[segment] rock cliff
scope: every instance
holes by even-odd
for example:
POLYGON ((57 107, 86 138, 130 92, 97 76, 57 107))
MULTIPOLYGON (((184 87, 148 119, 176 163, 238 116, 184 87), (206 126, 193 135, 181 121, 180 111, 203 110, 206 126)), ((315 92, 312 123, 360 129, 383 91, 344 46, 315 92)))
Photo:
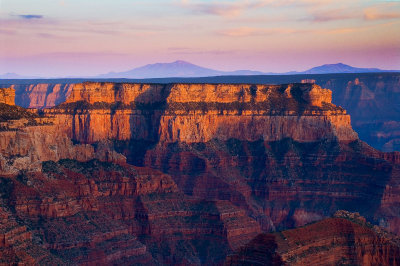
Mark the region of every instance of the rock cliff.
POLYGON ((29 83, 27 84, 12 84, 12 88, 16 90, 16 104, 23 107, 28 108, 37 108, 39 109, 52 107, 61 103, 64 102, 71 92, 74 85, 69 83, 29 83))
POLYGON ((400 240, 387 234, 382 234, 382 231, 377 231, 364 221, 355 219, 349 219, 348 215, 346 218, 331 218, 300 228, 281 232, 274 234, 261 234, 254 239, 248 244, 238 250, 235 254, 228 257, 225 265, 327 265, 398 265, 400 262, 400 240))
MULTIPOLYGON (((400 73, 349 73, 344 74, 304 75, 264 76, 247 76, 215 77, 191 79, 159 79, 158 82, 219 83, 240 83, 281 84, 301 82, 303 80, 316 83, 322 87, 333 91, 333 103, 344 107, 352 117, 352 126, 359 135, 361 139, 377 149, 388 151, 400 150, 399 140, 400 124, 400 116, 397 104, 400 98, 400 73)), ((68 98, 75 84, 82 82, 78 80, 48 80, 46 84, 41 80, 31 80, 23 81, 19 80, 7 81, 0 81, 0 86, 7 87, 12 86, 16 91, 16 104, 23 107, 40 108, 48 108, 63 102, 68 98)))
MULTIPOLYGON (((36 263, 43 261, 79 264, 221 264, 227 255, 247 243, 259 233, 298 227, 329 217, 341 209, 360 212, 367 220, 394 233, 400 234, 400 175, 399 154, 378 152, 358 139, 350 124, 350 117, 344 109, 331 103, 331 91, 312 84, 262 85, 238 84, 143 84, 86 82, 74 85, 66 102, 53 108, 35 112, 7 105, 0 133, 0 189, 4 218, 14 226, 1 228, 0 239, 7 239, 3 249, 7 262, 26 261, 36 263), (34 249, 29 258, 20 252, 26 245, 34 249)), ((348 239, 336 233, 342 231, 352 235, 353 225, 336 218, 312 229, 319 235, 324 225, 333 227, 315 247, 305 235, 302 246, 311 251, 328 245, 324 241, 332 236, 339 241, 336 253, 369 254, 366 260, 386 263, 397 251, 391 248, 380 250, 378 245, 386 245, 386 240, 360 230, 361 240, 353 250, 345 251, 348 239)), ((278 264, 283 260, 305 263, 321 261, 313 253, 275 242, 269 242, 264 250, 271 251, 267 257, 278 264)), ((348 261, 359 262, 359 257, 351 255, 348 261)), ((276 239, 277 235, 267 236, 268 241, 276 239)), ((311 235, 306 229, 302 234, 311 235)))
POLYGON ((6 215, 7 225, 0 232, 0 239, 5 238, 4 242, 0 242, 0 252, 4 252, 3 261, 11 262, 18 261, 36 263, 43 261, 60 261, 64 264, 159 264, 221 264, 228 253, 246 243, 261 231, 255 220, 246 216, 244 211, 225 201, 211 201, 198 199, 182 194, 170 176, 148 168, 133 167, 129 165, 108 163, 95 160, 83 163, 72 160, 61 160, 57 163, 50 161, 43 163, 42 172, 20 174, 15 178, 0 177, 0 198, 8 208, 6 215), (19 250, 28 245, 33 246, 28 260, 23 253, 12 254, 13 250, 19 250))
POLYGON ((353 211, 359 211, 374 223, 381 224, 394 232, 399 232, 397 205, 400 201, 394 196, 399 180, 396 162, 359 141, 350 124, 350 117, 343 109, 330 103, 331 92, 314 84, 264 85, 200 84, 123 84, 90 82, 75 85, 67 102, 45 112, 56 117, 59 124, 71 138, 83 143, 94 143, 103 139, 109 139, 113 141, 117 150, 125 155, 130 163, 158 169, 170 174, 184 193, 202 198, 230 201, 246 210, 249 215, 256 217, 263 230, 273 230, 301 225, 330 215, 341 207, 353 211), (387 204, 376 204, 386 198, 390 199, 387 204))
POLYGON ((0 88, 0 103, 1 103, 9 105, 15 105, 15 90, 11 88, 0 88))
POLYGON ((351 129, 350 116, 346 114, 345 110, 331 103, 331 92, 316 85, 306 84, 273 85, 193 84, 126 84, 104 83, 84 83, 75 85, 66 103, 45 112, 52 114, 56 114, 69 136, 79 141, 90 143, 106 138, 119 140, 134 139, 141 139, 149 141, 174 142, 206 142, 215 138, 223 140, 234 138, 250 141, 258 140, 273 141, 289 137, 297 141, 307 142, 322 139, 332 139, 336 138, 340 141, 351 141, 357 139, 357 134, 351 129))
MULTIPOLYGON (((125 162, 125 157, 113 151, 112 146, 103 141, 96 146, 96 148, 91 145, 87 144, 74 145, 71 139, 64 133, 64 129, 55 123, 56 119, 51 117, 44 117, 35 112, 16 106, 0 103, 0 174, 17 174, 20 170, 29 171, 41 171, 41 162, 50 160, 55 161, 68 158, 81 161, 85 161, 97 158, 101 160, 119 162, 125 162)), ((13 95, 7 95, 6 99, 9 103, 13 101, 13 95)))

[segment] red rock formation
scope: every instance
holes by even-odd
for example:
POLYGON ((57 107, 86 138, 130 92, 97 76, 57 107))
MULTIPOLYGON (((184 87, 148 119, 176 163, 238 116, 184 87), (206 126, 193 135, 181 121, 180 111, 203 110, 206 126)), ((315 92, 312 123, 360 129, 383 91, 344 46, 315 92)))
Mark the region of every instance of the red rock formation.
POLYGON ((58 84, 34 83, 36 84, 18 84, 12 85, 12 88, 16 90, 18 96, 16 100, 17 105, 27 108, 49 108, 64 102, 71 92, 74 85, 66 83, 58 84))
POLYGON ((366 224, 353 219, 353 221, 341 218, 330 218, 301 228, 285 231, 279 233, 267 235, 263 234, 258 236, 227 259, 225 265, 247 265, 251 264, 264 265, 280 265, 284 264, 295 265, 335 265, 340 264, 363 265, 398 265, 400 262, 400 242, 391 238, 374 231, 366 224))
MULTIPOLYGON (((241 210, 226 201, 204 201, 181 194, 169 175, 150 169, 93 161, 82 163, 71 160, 62 160, 58 163, 50 162, 43 163, 43 172, 21 174, 15 178, 0 178, 0 185, 4 188, 0 194, 1 198, 7 199, 4 205, 10 208, 8 215, 12 219, 18 219, 20 223, 29 225, 30 231, 23 225, 16 231, 11 227, 4 228, 3 238, 16 240, 8 241, 8 245, 15 250, 17 235, 23 233, 26 240, 35 235, 44 241, 35 245, 38 249, 50 250, 55 257, 69 263, 89 264, 138 263, 154 264, 156 260, 160 263, 183 263, 191 261, 195 264, 217 262, 222 262, 229 251, 246 243, 260 232, 258 224, 241 210), (165 250, 172 250, 166 255, 165 250)), ((34 258, 24 262, 39 262, 34 258)))
POLYGON ((119 154, 112 149, 112 145, 106 142, 101 142, 96 148, 88 144, 74 145, 69 137, 64 133, 64 129, 55 123, 56 119, 49 117, 40 117, 20 107, 7 105, 5 109, 0 109, 0 116, 4 122, 0 122, 0 174, 15 174, 22 170, 35 171, 41 171, 41 162, 50 160, 55 161, 68 158, 83 161, 87 161, 96 158, 105 161, 124 163, 126 159, 123 155, 119 154), (7 120, 7 118, 15 118, 18 120, 7 120), (27 117, 25 118, 17 119, 21 117, 27 117))
MULTIPOLYGON (((99 83, 85 83, 76 85, 67 103, 47 112, 57 117, 58 123, 71 138, 90 143, 104 139, 129 140, 121 151, 127 155, 130 162, 138 163, 170 173, 183 191, 202 198, 227 199, 243 208, 250 214, 257 218, 263 230, 299 226, 332 214, 341 206, 353 211, 371 201, 380 202, 384 194, 380 187, 391 179, 397 182, 399 175, 389 176, 386 169, 393 167, 390 163, 396 163, 383 154, 361 145, 350 125, 350 118, 344 110, 331 104, 331 92, 313 84, 297 84, 281 86, 257 85, 230 85, 186 84, 156 85, 99 83), (139 142, 153 142, 153 148, 147 151, 136 147, 139 142), (356 184, 361 184, 352 192, 347 191, 356 184), (260 197, 266 204, 255 204, 260 197), (374 198, 364 196, 373 191, 374 198), (304 207, 297 206, 298 202, 303 202, 304 207), (341 168, 341 176, 335 170, 341 168), (347 176, 355 177, 349 180, 347 176), (328 203, 319 203, 324 200, 328 203)), ((361 212, 376 223, 380 223, 398 233, 397 218, 400 214, 390 215, 398 202, 397 198, 381 210, 376 203, 361 212)))
MULTIPOLYGON (((67 103, 45 112, 53 124, 30 126, 9 121, 5 131, 0 132, 0 158, 2 174, 8 174, 11 185, 3 193, 13 216, 33 235, 43 239, 43 243, 35 243, 41 248, 49 250, 60 259, 82 264, 131 263, 202 264, 220 263, 230 251, 243 245, 261 231, 284 229, 300 226, 329 216, 339 209, 358 211, 372 221, 398 233, 400 216, 398 191, 400 186, 400 173, 396 158, 376 151, 359 141, 350 124, 350 118, 343 109, 331 104, 331 92, 312 84, 272 85, 212 85, 190 84, 153 85, 137 84, 85 83, 75 86, 67 103), (128 162, 147 166, 142 168, 125 165, 123 156, 115 152, 114 148, 127 156, 128 162), (63 158, 85 161, 95 158, 120 164, 102 163, 98 161, 80 162, 63 158), (70 139, 83 143, 74 145, 70 139), (27 173, 19 170, 37 171, 27 173)), ((389 251, 382 254, 382 261, 391 256, 389 251)), ((310 254, 310 261, 318 260, 310 254)))
POLYGON ((41 126, 30 126, 8 131, 0 131, 0 174, 14 174, 21 170, 40 171, 42 161, 56 161, 67 158, 74 159, 81 161, 86 161, 95 158, 106 161, 121 162, 125 162, 125 157, 117 153, 105 144, 102 144, 95 149, 93 146, 86 144, 80 144, 74 145, 70 139, 55 125, 43 125, 41 126))
POLYGON ((297 141, 308 142, 326 138, 330 139, 337 138, 342 141, 351 141, 357 139, 357 134, 351 129, 350 118, 344 110, 331 104, 331 92, 312 84, 299 84, 284 86, 258 85, 228 85, 191 84, 154 85, 136 84, 91 83, 75 84, 66 104, 47 112, 57 115, 62 126, 72 138, 88 143, 96 142, 105 138, 121 140, 136 139, 159 140, 163 142, 207 142, 214 138, 225 140, 233 137, 249 141, 261 139, 272 141, 290 137, 297 141), (85 107, 83 102, 88 102, 89 106, 85 107))
MULTIPOLYGON (((307 75, 262 76, 224 77, 217 77, 188 80, 186 82, 210 82, 215 83, 238 82, 273 84, 284 84, 296 82, 316 83, 322 87, 327 88, 333 91, 333 103, 344 107, 352 117, 353 127, 363 141, 378 149, 386 151, 400 150, 399 146, 400 132, 399 113, 396 105, 400 98, 400 81, 398 73, 347 73, 345 74, 307 75)), ((74 81, 56 80, 51 84, 41 84, 42 80, 36 81, 32 81, 32 84, 25 84, 25 82, 16 80, 14 85, 17 95, 16 103, 21 106, 39 108, 52 107, 65 101, 69 94, 71 93, 74 81), (64 82, 72 82, 68 84, 64 82)), ((0 86, 9 87, 14 83, 4 83, 0 86)))
POLYGON ((0 88, 0 103, 3 103, 9 105, 15 105, 15 90, 11 88, 0 88))

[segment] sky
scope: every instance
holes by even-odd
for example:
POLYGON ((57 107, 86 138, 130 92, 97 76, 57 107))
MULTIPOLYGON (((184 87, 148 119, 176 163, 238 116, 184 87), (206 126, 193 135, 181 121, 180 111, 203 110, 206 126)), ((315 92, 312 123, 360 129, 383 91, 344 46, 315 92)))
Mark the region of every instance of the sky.
POLYGON ((94 75, 116 71, 124 71, 147 64, 183 60, 205 67, 226 71, 244 69, 272 72, 301 71, 319 65, 340 62, 358 67, 376 67, 384 69, 400 69, 400 0, 233 0, 229 1, 199 0, 0 0, 0 73, 17 73, 21 75, 52 77, 94 75))

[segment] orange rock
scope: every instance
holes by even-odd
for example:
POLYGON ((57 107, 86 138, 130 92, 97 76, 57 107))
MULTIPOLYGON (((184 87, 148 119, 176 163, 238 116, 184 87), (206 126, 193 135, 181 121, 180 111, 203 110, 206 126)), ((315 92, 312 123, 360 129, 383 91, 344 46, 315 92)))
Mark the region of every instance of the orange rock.
POLYGON ((12 88, 0 88, 0 103, 8 104, 9 105, 15 105, 15 90, 12 88))

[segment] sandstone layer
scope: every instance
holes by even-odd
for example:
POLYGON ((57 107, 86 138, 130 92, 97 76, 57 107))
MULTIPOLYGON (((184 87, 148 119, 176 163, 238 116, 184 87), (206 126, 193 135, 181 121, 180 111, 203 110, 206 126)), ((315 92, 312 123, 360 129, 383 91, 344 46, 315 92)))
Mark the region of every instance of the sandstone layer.
POLYGON ((11 88, 0 88, 0 103, 1 103, 9 105, 15 105, 15 90, 11 88))
POLYGON ((260 228, 254 219, 249 218, 243 211, 226 201, 217 201, 201 200, 183 195, 179 190, 171 177, 155 170, 122 164, 118 165, 94 160, 84 163, 73 160, 61 160, 57 163, 51 161, 43 163, 42 172, 20 174, 15 178, 0 177, 1 190, 0 195, 4 204, 8 209, 3 219, 7 219, 6 224, 0 228, 0 239, 6 239, 0 245, 1 263, 18 261, 34 263, 60 261, 64 264, 79 264, 83 265, 141 264, 154 265, 189 264, 193 265, 222 263, 228 253, 246 243, 260 232, 260 228), (22 253, 14 253, 28 245, 33 246, 29 259, 22 253))
MULTIPOLYGON (((368 221, 400 234, 400 153, 380 153, 358 139, 350 124, 350 118, 344 109, 331 103, 332 92, 313 84, 266 85, 230 84, 160 84, 96 83, 75 84, 66 103, 38 112, 21 111, 6 117, 0 133, 1 177, 1 198, 5 207, 4 221, 14 226, 1 228, 6 263, 54 261, 72 264, 157 264, 206 265, 223 263, 226 256, 245 244, 260 233, 297 227, 329 217, 338 210, 359 211, 368 221), (26 245, 35 249, 28 258, 22 251, 26 245)), ((372 254, 368 260, 386 263, 397 250, 391 248, 380 251, 379 246, 386 241, 360 232, 366 242, 356 242, 363 254, 372 254)), ((293 248, 268 257, 274 262, 283 260, 312 262, 320 261, 314 254, 293 248)), ((337 254, 342 254, 348 240, 332 231, 327 232, 339 241, 337 254)), ((336 228, 351 235, 353 226, 339 224, 336 228)), ((303 246, 316 247, 306 238, 303 246)), ((269 242, 267 250, 279 243, 269 242)), ((336 222, 324 224, 335 228, 336 222)), ((359 254, 358 247, 349 251, 359 254)), ((320 235, 320 226, 315 231, 320 235)))
POLYGON ((215 138, 223 140, 234 138, 250 141, 260 140, 273 141, 289 137, 297 141, 309 142, 321 139, 337 139, 341 141, 354 141, 358 135, 351 129, 350 118, 343 109, 332 104, 330 91, 311 84, 267 85, 237 85, 227 84, 223 85, 201 84, 126 84, 104 83, 84 83, 75 85, 66 103, 45 112, 57 115, 60 123, 70 137, 82 142, 91 143, 104 139, 129 140, 133 139, 168 143, 177 142, 206 142, 215 138))
POLYGON ((28 108, 37 108, 39 109, 52 107, 61 103, 64 102, 71 92, 74 85, 67 83, 57 83, 53 84, 49 83, 31 83, 27 84, 13 84, 12 88, 16 90, 16 104, 23 107, 28 108))
POLYGON ((126 158, 122 155, 114 151, 111 143, 104 141, 95 146, 87 144, 73 144, 72 140, 65 134, 63 129, 56 123, 54 118, 40 116, 35 112, 31 112, 20 107, 0 104, 0 174, 5 175, 14 175, 21 171, 41 171, 41 165, 43 161, 56 161, 67 158, 82 161, 87 161, 96 158, 104 161, 125 162, 126 158))
POLYGON ((263 230, 273 230, 303 225, 330 215, 341 208, 360 212, 370 220, 398 233, 398 218, 400 214, 396 209, 400 201, 393 196, 398 186, 399 179, 397 162, 360 142, 350 124, 350 118, 343 109, 332 104, 330 91, 313 84, 266 85, 198 84, 124 84, 88 82, 76 85, 66 103, 45 112, 56 117, 58 125, 72 138, 83 143, 92 143, 104 139, 112 139, 117 150, 125 155, 130 163, 158 169, 170 174, 184 193, 207 199, 228 200, 246 210, 247 214, 256 218, 263 230))
POLYGON ((225 265, 400 265, 400 240, 376 230, 363 221, 358 219, 349 219, 348 217, 344 218, 331 218, 300 228, 281 232, 274 234, 261 234, 254 239, 248 244, 238 250, 235 254, 228 257, 225 265))
MULTIPOLYGON (((363 141, 380 150, 389 151, 400 150, 400 117, 399 110, 396 103, 400 100, 400 73, 357 73, 354 74, 297 75, 271 76, 246 76, 216 77, 185 79, 159 79, 160 82, 219 83, 241 83, 282 84, 298 82, 303 80, 314 82, 322 87, 327 88, 333 91, 333 103, 344 107, 352 117, 353 127, 363 141)), ((48 80, 46 84, 41 80, 31 80, 25 81, 21 80, 7 81, 0 81, 0 86, 7 87, 13 86, 16 90, 16 104, 24 107, 43 108, 52 107, 65 101, 71 92, 74 85, 82 81, 76 80, 48 80)))

